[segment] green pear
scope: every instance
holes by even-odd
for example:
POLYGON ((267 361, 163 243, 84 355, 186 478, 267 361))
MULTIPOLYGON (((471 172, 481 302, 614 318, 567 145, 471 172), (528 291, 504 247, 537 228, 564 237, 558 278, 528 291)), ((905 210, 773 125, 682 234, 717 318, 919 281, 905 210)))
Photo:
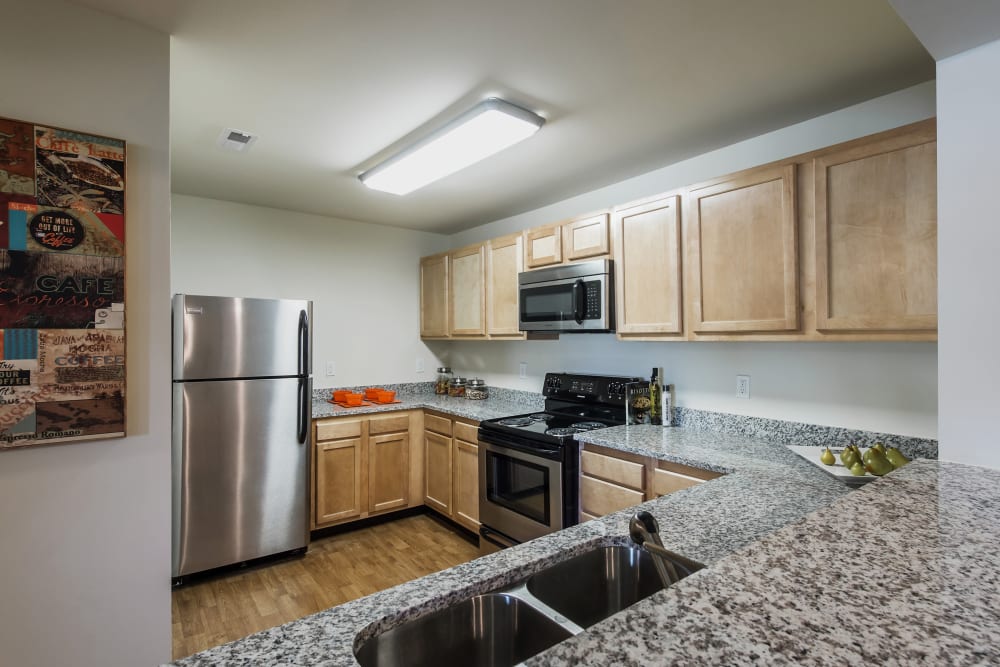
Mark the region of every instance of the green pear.
POLYGON ((873 448, 864 453, 867 455, 864 461, 864 468, 876 476, 882 476, 891 472, 894 468, 886 456, 877 450, 873 448))
POLYGON ((842 462, 846 467, 850 468, 854 463, 859 461, 859 458, 855 451, 851 447, 847 447, 841 452, 840 457, 842 462))
POLYGON ((885 454, 886 457, 890 464, 895 468, 901 467, 910 461, 900 450, 895 447, 889 447, 885 454))
POLYGON ((824 464, 828 466, 834 465, 836 458, 828 446, 820 455, 820 461, 824 464))
POLYGON ((849 468, 851 473, 856 476, 864 476, 866 473, 865 469, 860 461, 855 460, 853 464, 849 468))

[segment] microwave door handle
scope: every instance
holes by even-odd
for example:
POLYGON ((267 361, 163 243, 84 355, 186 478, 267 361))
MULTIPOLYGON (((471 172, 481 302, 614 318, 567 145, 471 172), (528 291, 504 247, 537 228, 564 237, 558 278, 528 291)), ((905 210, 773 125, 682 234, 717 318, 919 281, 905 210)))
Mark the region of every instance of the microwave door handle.
POLYGON ((577 279, 574 283, 572 289, 572 296, 574 312, 574 318, 577 324, 582 324, 585 315, 583 300, 582 298, 585 292, 584 288, 585 286, 583 279, 577 279))

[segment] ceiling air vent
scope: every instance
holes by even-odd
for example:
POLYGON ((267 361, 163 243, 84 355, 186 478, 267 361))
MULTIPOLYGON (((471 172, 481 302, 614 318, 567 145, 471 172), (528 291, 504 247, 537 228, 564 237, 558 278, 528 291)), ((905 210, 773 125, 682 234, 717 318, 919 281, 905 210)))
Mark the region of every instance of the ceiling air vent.
POLYGON ((226 150, 238 152, 244 152, 257 140, 258 136, 239 130, 231 128, 224 128, 217 139, 217 145, 226 150))

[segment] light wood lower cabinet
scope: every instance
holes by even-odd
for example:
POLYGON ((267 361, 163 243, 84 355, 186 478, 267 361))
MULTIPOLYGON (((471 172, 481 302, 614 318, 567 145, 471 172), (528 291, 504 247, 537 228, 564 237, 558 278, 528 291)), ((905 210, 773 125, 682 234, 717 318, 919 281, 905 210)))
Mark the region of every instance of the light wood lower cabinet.
POLYGON ((426 470, 426 488, 424 501, 427 506, 474 532, 479 528, 478 494, 478 423, 456 418, 427 414, 425 418, 425 431, 424 435, 426 470))
POLYGON ((479 527, 479 475, 478 456, 479 448, 477 443, 460 440, 456 437, 454 441, 454 477, 453 481, 454 497, 453 518, 459 523, 471 530, 478 531, 479 527))
POLYGON ((318 529, 367 517, 372 515, 415 506, 422 504, 423 470, 423 451, 419 437, 423 422, 421 410, 381 415, 321 419, 314 422, 311 497, 311 529, 318 529))
POLYGON ((427 506, 447 516, 451 516, 452 506, 452 466, 451 437, 438 433, 425 431, 424 435, 425 455, 425 471, 426 487, 424 500, 427 506))
POLYGON ((349 519, 360 518, 364 510, 362 488, 366 486, 364 477, 368 470, 364 460, 364 444, 360 437, 340 439, 316 443, 315 488, 315 498, 313 527, 341 522, 349 519))
POLYGON ((647 500, 681 490, 720 476, 718 473, 657 460, 586 443, 581 454, 581 522, 637 505, 647 500))

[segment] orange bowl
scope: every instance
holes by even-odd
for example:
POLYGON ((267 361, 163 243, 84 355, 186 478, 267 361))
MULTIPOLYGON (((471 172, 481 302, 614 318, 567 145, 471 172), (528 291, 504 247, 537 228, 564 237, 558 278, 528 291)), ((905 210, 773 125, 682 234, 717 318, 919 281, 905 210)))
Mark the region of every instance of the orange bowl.
POLYGON ((356 393, 348 393, 345 397, 345 401, 347 405, 354 406, 360 406, 362 403, 363 395, 356 393))
POLYGON ((391 403, 395 400, 395 396, 396 392, 388 390, 383 390, 378 392, 377 399, 381 403, 391 403))
POLYGON ((344 401, 347 395, 352 392, 345 390, 335 390, 332 395, 334 401, 339 402, 344 401))
POLYGON ((377 387, 372 387, 364 389, 364 397, 370 400, 376 399, 378 395, 384 389, 377 387))

